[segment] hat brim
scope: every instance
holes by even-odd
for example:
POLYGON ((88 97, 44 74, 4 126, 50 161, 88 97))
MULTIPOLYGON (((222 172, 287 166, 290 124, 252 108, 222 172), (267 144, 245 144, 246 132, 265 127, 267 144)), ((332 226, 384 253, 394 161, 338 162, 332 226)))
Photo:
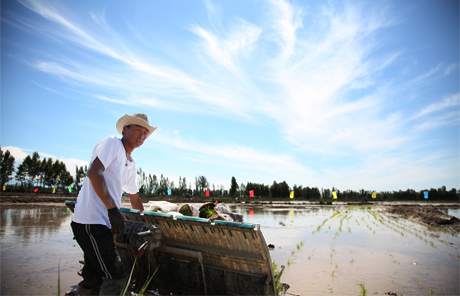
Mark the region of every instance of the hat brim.
POLYGON ((148 130, 147 138, 158 128, 156 127, 150 126, 148 123, 143 120, 136 117, 131 116, 127 114, 123 116, 117 121, 116 127, 118 132, 121 134, 123 133, 123 127, 125 126, 134 124, 137 125, 144 127, 148 130))

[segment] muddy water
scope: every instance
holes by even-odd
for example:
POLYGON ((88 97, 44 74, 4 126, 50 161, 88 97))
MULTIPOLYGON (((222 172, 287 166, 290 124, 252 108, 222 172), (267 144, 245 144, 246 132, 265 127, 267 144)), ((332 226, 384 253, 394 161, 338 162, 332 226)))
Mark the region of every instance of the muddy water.
MULTIPOLYGON (((459 295, 460 242, 458 236, 429 229, 419 224, 389 215, 377 207, 330 206, 326 207, 290 204, 265 206, 249 205, 231 205, 232 210, 244 214, 246 222, 259 224, 267 243, 275 245, 274 250, 270 251, 271 257, 278 267, 285 266, 281 281, 290 285, 289 293, 300 295, 334 294, 339 295, 356 295, 361 289, 361 283, 369 295, 382 295, 390 291, 405 295, 459 295)), ((61 295, 80 280, 76 272, 80 267, 78 260, 82 259, 82 252, 73 240, 70 227, 71 215, 65 207, 53 205, 49 207, 2 207, 0 211, 1 265, 1 295, 61 295)))

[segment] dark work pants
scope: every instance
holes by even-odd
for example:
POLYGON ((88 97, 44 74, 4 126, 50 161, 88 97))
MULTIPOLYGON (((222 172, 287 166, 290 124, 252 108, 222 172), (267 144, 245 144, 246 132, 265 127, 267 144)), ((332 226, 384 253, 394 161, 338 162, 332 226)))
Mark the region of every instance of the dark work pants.
POLYGON ((102 284, 102 280, 105 279, 113 280, 125 278, 127 275, 126 270, 120 259, 113 240, 113 236, 110 229, 104 225, 90 224, 80 224, 72 221, 71 226, 76 240, 80 246, 84 253, 85 264, 82 270, 82 275, 84 280, 83 284, 89 288, 97 289, 102 284))

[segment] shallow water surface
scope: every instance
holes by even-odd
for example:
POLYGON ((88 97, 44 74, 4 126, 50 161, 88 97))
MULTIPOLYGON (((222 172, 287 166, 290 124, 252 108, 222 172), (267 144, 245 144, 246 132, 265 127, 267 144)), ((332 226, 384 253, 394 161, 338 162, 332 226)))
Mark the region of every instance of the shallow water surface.
MULTIPOLYGON (((332 294, 339 295, 358 295, 361 283, 369 295, 395 292, 405 295, 459 295, 459 252, 460 244, 458 236, 426 228, 422 225, 387 214, 378 207, 340 206, 317 206, 292 203, 288 205, 261 205, 247 204, 229 205, 234 212, 243 213, 245 222, 260 224, 266 242, 275 246, 270 252, 271 257, 278 267, 285 266, 281 281, 290 285, 289 293, 300 295, 332 294)), ((72 213, 59 204, 47 207, 4 207, 0 208, 1 268, 1 295, 58 295, 62 295, 81 280, 76 272, 81 267, 77 260, 82 259, 82 252, 74 240, 70 227, 72 213), (58 277, 60 281, 58 290, 58 277)))

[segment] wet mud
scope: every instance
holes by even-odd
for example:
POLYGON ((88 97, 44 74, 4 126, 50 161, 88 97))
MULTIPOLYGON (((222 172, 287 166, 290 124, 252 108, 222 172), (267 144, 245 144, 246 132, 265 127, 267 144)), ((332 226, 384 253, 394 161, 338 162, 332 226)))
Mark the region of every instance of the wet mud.
POLYGON ((396 214, 403 217, 407 219, 411 219, 424 224, 428 226, 434 227, 441 228, 450 232, 456 233, 460 233, 460 219, 443 213, 437 209, 433 207, 429 206, 424 206, 416 205, 418 206, 408 205, 394 205, 385 207, 386 211, 392 214, 396 214))

